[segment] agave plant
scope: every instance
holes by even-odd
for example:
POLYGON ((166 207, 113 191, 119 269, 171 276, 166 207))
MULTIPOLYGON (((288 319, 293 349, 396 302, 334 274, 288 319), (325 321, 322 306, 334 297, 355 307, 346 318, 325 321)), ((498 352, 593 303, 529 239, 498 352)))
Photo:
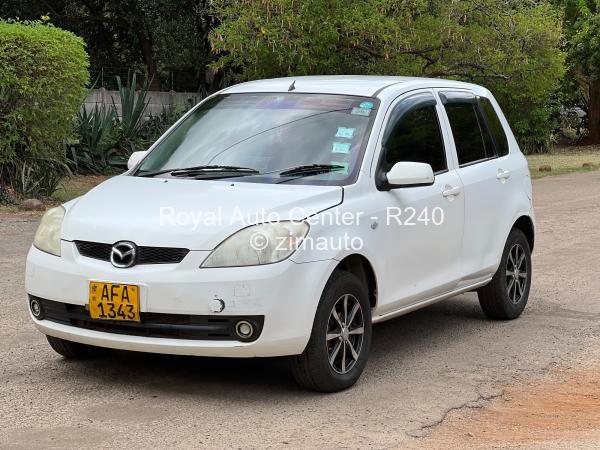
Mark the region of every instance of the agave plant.
POLYGON ((149 86, 148 79, 145 80, 140 90, 136 92, 136 75, 134 72, 127 85, 123 85, 119 76, 117 76, 117 82, 121 105, 121 113, 120 118, 117 112, 117 108, 113 99, 113 110, 118 119, 121 139, 130 140, 135 139, 143 125, 144 114, 148 104, 147 97, 149 86))
POLYGON ((83 143, 90 149, 93 154, 99 154, 104 152, 111 145, 110 141, 110 137, 114 130, 115 123, 114 122, 115 116, 112 110, 103 106, 96 105, 90 114, 83 107, 78 116, 78 123, 80 132, 83 139, 83 143))
POLYGON ((144 118, 146 109, 149 102, 147 98, 149 87, 149 81, 145 80, 140 90, 136 91, 137 82, 135 72, 128 81, 127 85, 123 84, 120 77, 117 76, 117 82, 121 108, 120 113, 113 99, 112 104, 112 110, 117 122, 116 132, 117 134, 117 139, 114 150, 109 156, 108 163, 112 166, 116 166, 122 168, 126 166, 126 162, 131 153, 145 146, 142 135, 142 130, 145 126, 144 118))
POLYGON ((162 113, 151 115, 146 119, 146 111, 148 104, 149 83, 147 79, 136 92, 137 81, 135 72, 124 85, 120 77, 116 77, 120 106, 113 98, 110 107, 96 105, 93 110, 87 111, 83 106, 76 119, 75 130, 79 139, 67 144, 70 166, 74 172, 82 174, 99 174, 125 169, 128 157, 135 151, 145 149, 169 128, 179 117, 208 94, 203 90, 185 105, 164 107, 162 113))
POLYGON ((67 165, 62 161, 56 158, 46 157, 37 157, 33 158, 29 158, 21 163, 19 167, 15 167, 14 183, 18 186, 18 191, 27 197, 38 198, 44 198, 48 197, 54 193, 59 185, 62 179, 72 175, 72 173, 67 165))
POLYGON ((115 115, 113 109, 96 105, 93 110, 89 112, 83 106, 76 117, 75 128, 79 140, 68 145, 70 149, 69 159, 74 170, 79 173, 104 173, 109 163, 110 154, 114 151, 116 142, 115 129, 115 115))

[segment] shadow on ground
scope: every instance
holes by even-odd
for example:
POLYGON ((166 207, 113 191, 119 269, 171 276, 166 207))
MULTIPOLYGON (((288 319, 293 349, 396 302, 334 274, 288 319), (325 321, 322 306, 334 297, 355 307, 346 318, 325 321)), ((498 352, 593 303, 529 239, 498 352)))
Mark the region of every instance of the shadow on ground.
MULTIPOLYGON (((277 393, 284 396, 303 396, 312 394, 304 392, 297 387, 289 371, 287 358, 214 358, 179 356, 120 351, 112 351, 105 357, 87 361, 74 361, 62 360, 58 367, 65 377, 79 378, 79 382, 101 386, 105 389, 123 389, 127 392, 132 386, 142 387, 155 396, 177 393, 202 397, 244 396, 253 397, 268 391, 270 395, 277 393)), ((498 326, 495 322, 488 321, 481 311, 473 294, 455 298, 374 326, 374 333, 370 359, 367 372, 376 373, 386 369, 390 361, 414 360, 423 348, 434 347, 456 333, 480 333, 482 328, 498 326)))

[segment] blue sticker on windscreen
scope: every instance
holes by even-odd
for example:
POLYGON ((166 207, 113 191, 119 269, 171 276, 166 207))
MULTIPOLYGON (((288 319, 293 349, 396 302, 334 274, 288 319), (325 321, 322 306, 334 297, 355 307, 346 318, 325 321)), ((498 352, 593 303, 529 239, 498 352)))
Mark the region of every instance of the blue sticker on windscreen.
POLYGON ((350 153, 351 143, 349 142, 336 142, 333 142, 332 154, 333 153, 349 154, 350 153))
POLYGON ((368 101, 364 101, 366 102, 362 102, 359 106, 364 109, 373 109, 373 103, 368 101))
POLYGON ((369 109, 354 107, 355 108, 352 108, 351 114, 356 115, 364 116, 368 117, 372 111, 369 109))
POLYGON ((352 139, 354 137, 355 129, 356 128, 352 128, 338 127, 335 137, 342 138, 352 139))

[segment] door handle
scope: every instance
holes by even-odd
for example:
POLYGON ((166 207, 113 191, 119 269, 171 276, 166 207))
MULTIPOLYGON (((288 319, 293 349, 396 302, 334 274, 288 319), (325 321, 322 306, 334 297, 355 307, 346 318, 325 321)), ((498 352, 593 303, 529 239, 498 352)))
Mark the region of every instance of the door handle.
POLYGON ((442 195, 445 197, 451 197, 459 195, 461 191, 461 187, 454 187, 447 185, 446 185, 444 190, 442 191, 442 195))
POLYGON ((500 180, 505 180, 509 178, 511 174, 509 170, 504 170, 500 168, 499 167, 497 174, 497 179, 500 180))

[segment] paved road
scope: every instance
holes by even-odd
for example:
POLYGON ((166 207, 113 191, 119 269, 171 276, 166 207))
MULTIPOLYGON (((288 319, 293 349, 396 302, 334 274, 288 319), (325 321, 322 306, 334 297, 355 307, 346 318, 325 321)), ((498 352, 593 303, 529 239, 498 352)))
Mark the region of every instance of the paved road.
POLYGON ((528 308, 519 320, 506 323, 486 321, 473 294, 463 295, 375 327, 372 357, 360 382, 351 390, 333 395, 319 395, 299 390, 279 360, 224 360, 115 352, 111 357, 87 362, 68 362, 55 355, 29 321, 24 306, 23 279, 25 255, 37 224, 34 219, 3 216, 0 222, 0 446, 21 448, 50 447, 208 447, 382 447, 427 445, 429 435, 450 411, 487 402, 502 393, 502 385, 519 383, 544 375, 551 367, 571 367, 592 363, 594 344, 600 336, 600 172, 536 180, 534 188, 539 228, 534 258, 534 281, 528 308))

